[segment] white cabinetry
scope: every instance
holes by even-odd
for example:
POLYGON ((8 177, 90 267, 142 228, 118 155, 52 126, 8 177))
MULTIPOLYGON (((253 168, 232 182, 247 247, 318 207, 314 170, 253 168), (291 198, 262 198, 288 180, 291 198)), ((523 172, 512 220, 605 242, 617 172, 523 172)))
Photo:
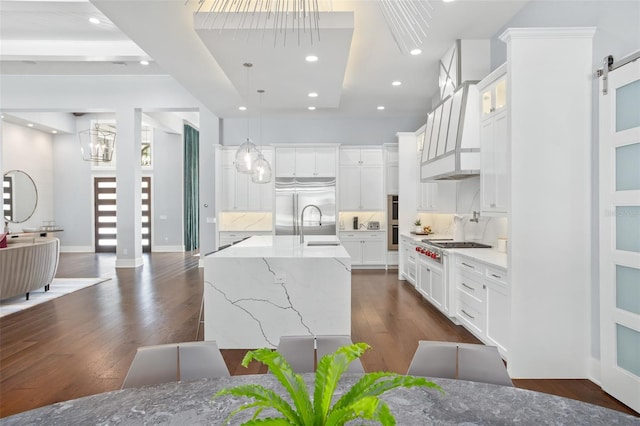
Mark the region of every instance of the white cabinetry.
POLYGON ((497 347, 502 356, 506 358, 507 354, 510 322, 510 311, 509 296, 506 270, 495 266, 488 266, 464 256, 455 255, 455 279, 457 304, 456 309, 456 316, 460 323, 485 343, 497 347))
POLYGON ((416 250, 417 244, 413 239, 402 235, 400 238, 400 248, 399 246, 400 258, 399 264, 400 270, 400 278, 405 279, 415 286, 417 283, 417 271, 416 258, 417 254, 416 250))
MULTIPOLYGON (((273 181, 265 184, 256 184, 251 181, 251 175, 237 172, 234 165, 236 148, 225 148, 222 152, 222 181, 221 211, 271 211, 273 203, 273 181)), ((273 150, 264 147, 261 151, 265 158, 272 164, 273 159, 273 150)))
POLYGON ((359 231, 355 232, 340 232, 339 236, 341 243, 345 248, 351 257, 352 261, 352 265, 357 265, 378 266, 386 264, 386 241, 384 232, 370 231, 359 231))
POLYGON ((276 159, 275 164, 277 177, 336 177, 336 147, 286 147, 286 148, 276 148, 276 159))
POLYGON ((485 280, 486 286, 486 304, 487 310, 486 337, 488 344, 497 346, 500 352, 506 357, 509 337, 510 315, 510 307, 508 293, 507 276, 506 271, 499 268, 487 267, 485 280))
POLYGON ((417 186, 418 190, 417 198, 418 202, 418 211, 446 213, 456 213, 457 182, 418 182, 417 186))
POLYGON ((434 267, 425 262, 421 262, 418 257, 417 265, 418 269, 417 273, 418 281, 417 288, 421 294, 431 302, 435 307, 444 312, 446 311, 446 305, 445 284, 442 269, 440 268, 434 267))
POLYGON ((508 146, 508 111, 506 87, 506 64, 504 64, 477 85, 481 93, 481 117, 480 132, 481 154, 481 211, 487 213, 506 213, 508 200, 507 152, 508 146))
POLYGON ((397 195, 399 191, 399 156, 398 145, 393 146, 385 148, 385 152, 386 160, 385 158, 386 170, 386 194, 393 195, 397 195))
POLYGON ((381 148, 345 148, 340 150, 340 157, 339 198, 341 211, 349 211, 370 210, 377 211, 384 210, 383 191, 383 156, 381 148))

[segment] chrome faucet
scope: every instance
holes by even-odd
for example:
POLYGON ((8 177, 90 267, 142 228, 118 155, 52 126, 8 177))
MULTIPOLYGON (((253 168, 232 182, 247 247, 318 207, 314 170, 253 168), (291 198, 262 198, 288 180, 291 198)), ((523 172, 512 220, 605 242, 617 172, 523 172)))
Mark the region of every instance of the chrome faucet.
POLYGON ((473 218, 469 219, 470 223, 471 222, 479 223, 480 212, 478 211, 473 211, 473 218))
POLYGON ((304 245, 304 213, 307 208, 312 207, 316 208, 318 211, 320 215, 319 222, 319 226, 321 226, 322 212, 320 208, 316 205, 312 204, 309 204, 302 209, 300 220, 300 243, 304 245))

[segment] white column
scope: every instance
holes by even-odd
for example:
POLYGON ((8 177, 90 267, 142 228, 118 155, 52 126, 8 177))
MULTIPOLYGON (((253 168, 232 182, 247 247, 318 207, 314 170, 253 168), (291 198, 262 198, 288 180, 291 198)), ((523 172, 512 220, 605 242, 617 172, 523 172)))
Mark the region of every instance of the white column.
POLYGON ((509 280, 511 288, 511 330, 508 369, 512 378, 587 378, 589 369, 591 262, 591 180, 590 173, 592 89, 592 28, 511 28, 499 37, 507 43, 508 103, 510 110, 510 158, 509 253, 509 280))
POLYGON ((216 215, 215 182, 216 175, 215 164, 215 148, 219 143, 219 118, 213 114, 203 106, 200 110, 199 149, 199 212, 200 220, 199 227, 200 259, 199 266, 204 267, 203 255, 216 250, 216 234, 217 230, 216 215))
POLYGON ((141 161, 140 157, 141 143, 141 110, 132 108, 119 108, 116 112, 116 126, 117 132, 116 149, 117 220, 117 231, 116 268, 134 268, 143 265, 141 235, 141 161))

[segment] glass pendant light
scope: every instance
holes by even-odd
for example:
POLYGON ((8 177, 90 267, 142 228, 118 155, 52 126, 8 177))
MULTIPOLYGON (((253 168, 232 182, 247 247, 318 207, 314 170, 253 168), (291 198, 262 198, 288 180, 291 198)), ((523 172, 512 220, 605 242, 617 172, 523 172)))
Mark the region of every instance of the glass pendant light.
MULTIPOLYGON (((264 157, 264 156, 261 152, 258 157, 255 161, 252 166, 252 176, 251 178, 253 183, 264 184, 271 182, 272 176, 272 171, 271 167, 269 163, 264 157)), ((262 146, 262 96, 265 90, 258 90, 260 102, 259 107, 259 131, 260 143, 262 146)))
MULTIPOLYGON (((259 155, 261 155, 256 145, 251 140, 249 137, 249 117, 247 117, 247 137, 245 142, 238 147, 235 157, 235 167, 238 172, 247 174, 251 174, 253 171, 252 169, 253 163, 257 160, 259 155)), ((247 106, 249 102, 249 70, 253 65, 250 63, 244 63, 243 65, 247 70, 247 106)))
POLYGON ((261 184, 270 183, 272 176, 272 170, 270 165, 261 153, 257 160, 253 164, 253 168, 251 180, 255 183, 261 184))
POLYGON ((255 144, 248 137, 245 142, 239 146, 236 152, 235 159, 235 167, 238 172, 247 174, 251 174, 253 171, 252 167, 254 163, 258 158, 261 154, 258 150, 255 144))

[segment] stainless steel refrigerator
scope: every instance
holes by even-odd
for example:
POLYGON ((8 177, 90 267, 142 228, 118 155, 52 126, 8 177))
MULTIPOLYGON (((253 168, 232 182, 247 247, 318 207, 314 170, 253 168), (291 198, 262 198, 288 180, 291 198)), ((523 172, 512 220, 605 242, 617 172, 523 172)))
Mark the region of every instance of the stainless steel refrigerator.
POLYGON ((301 223, 304 219, 304 235, 336 235, 336 178, 276 178, 275 185, 275 225, 276 235, 299 235, 301 223), (303 219, 301 216, 302 210, 309 205, 316 205, 322 212, 322 218, 316 208, 306 208, 303 219))

